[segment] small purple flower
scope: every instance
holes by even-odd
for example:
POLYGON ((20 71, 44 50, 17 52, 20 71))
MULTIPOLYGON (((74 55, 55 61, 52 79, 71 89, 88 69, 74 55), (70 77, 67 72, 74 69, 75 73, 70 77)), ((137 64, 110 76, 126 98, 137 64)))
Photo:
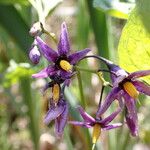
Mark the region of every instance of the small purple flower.
POLYGON ((44 121, 47 125, 48 124, 53 120, 55 120, 55 132, 58 137, 61 137, 63 134, 64 129, 67 122, 68 117, 68 113, 69 109, 68 104, 62 97, 58 102, 56 106, 53 102, 51 102, 50 107, 45 117, 44 121))
POLYGON ((100 135, 101 131, 101 129, 106 130, 108 130, 120 127, 121 126, 123 125, 120 123, 116 123, 109 125, 110 122, 121 112, 121 108, 120 108, 116 111, 107 117, 103 119, 99 118, 101 119, 96 119, 91 116, 84 111, 82 107, 78 107, 78 112, 79 110, 80 114, 84 120, 85 121, 69 121, 68 123, 79 126, 88 128, 92 128, 93 126, 93 134, 92 141, 94 145, 97 141, 100 135))
POLYGON ((60 38, 58 45, 58 52, 57 52, 51 48, 38 36, 36 38, 37 44, 39 47, 40 51, 47 60, 52 64, 47 67, 38 73, 37 74, 33 74, 32 77, 37 78, 43 78, 50 77, 56 74, 56 73, 63 77, 64 78, 69 78, 73 72, 73 66, 77 64, 79 60, 80 60, 91 50, 87 48, 83 50, 76 52, 72 54, 70 54, 70 44, 69 42, 67 28, 65 23, 62 23, 61 27, 61 31, 60 38))
POLYGON ((137 79, 137 78, 145 76, 150 75, 150 70, 136 71, 138 72, 129 73, 124 70, 117 65, 113 64, 114 63, 110 61, 105 59, 105 58, 100 57, 103 62, 105 62, 108 67, 111 74, 112 84, 113 82, 113 87, 111 91, 107 96, 104 101, 104 103, 101 108, 99 108, 97 115, 97 117, 104 113, 115 99, 120 100, 121 102, 123 97, 126 108, 126 112, 125 116, 127 124, 133 136, 137 136, 138 134, 138 126, 137 124, 138 120, 136 106, 136 100, 139 94, 139 92, 150 96, 150 86, 138 80, 137 79))

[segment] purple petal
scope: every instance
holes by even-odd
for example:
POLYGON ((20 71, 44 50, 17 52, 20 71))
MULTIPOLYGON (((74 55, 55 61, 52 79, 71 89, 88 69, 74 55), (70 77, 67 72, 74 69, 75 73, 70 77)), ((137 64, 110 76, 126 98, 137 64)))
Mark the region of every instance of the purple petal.
POLYGON ((126 115, 125 113, 126 122, 130 131, 133 136, 137 136, 138 134, 138 120, 136 107, 135 102, 135 100, 129 96, 129 95, 125 93, 124 95, 125 103, 125 104, 127 108, 126 115))
POLYGON ((40 37, 36 37, 37 45, 39 46, 40 50, 40 51, 47 60, 51 62, 55 62, 58 57, 58 55, 56 51, 55 51, 46 44, 40 37))
POLYGON ((140 71, 138 71, 128 74, 130 75, 126 78, 130 79, 134 79, 145 76, 150 75, 150 70, 144 70, 140 71))
POLYGON ((98 118, 108 109, 111 104, 121 92, 121 89, 118 87, 116 87, 111 90, 111 91, 104 100, 104 103, 100 106, 102 107, 98 108, 98 110, 96 114, 96 118, 98 118))
POLYGON ((84 109, 80 106, 79 105, 78 110, 80 113, 80 114, 86 123, 87 122, 91 123, 95 122, 95 119, 84 111, 84 109))
POLYGON ((55 119, 62 114, 65 109, 66 108, 62 105, 57 105, 55 108, 52 104, 51 107, 47 113, 45 117, 44 122, 45 124, 49 124, 51 121, 55 119))
POLYGON ((34 78, 47 78, 48 77, 47 68, 44 68, 44 69, 39 72, 40 73, 32 74, 33 79, 34 78))
POLYGON ((100 121, 99 122, 100 124, 107 125, 108 124, 120 113, 122 109, 120 107, 118 110, 114 112, 110 115, 104 119, 103 119, 100 121))
POLYGON ((69 59, 70 64, 74 65, 75 64, 80 60, 90 51, 92 51, 88 48, 85 49, 80 51, 78 51, 76 52, 70 55, 69 55, 68 59, 69 59))
POLYGON ((60 75, 62 79, 70 79, 71 75, 72 77, 72 72, 68 71, 60 70, 60 75))
POLYGON ((55 123, 55 132, 58 137, 62 136, 65 126, 67 122, 68 117, 69 107, 67 103, 65 102, 64 106, 64 110, 58 118, 56 118, 55 123))
POLYGON ((133 85, 135 86, 138 91, 142 93, 150 96, 150 86, 145 84, 146 83, 144 83, 140 81, 132 81, 133 85))
POLYGON ((60 40, 58 44, 58 49, 59 55, 67 55, 69 53, 70 47, 68 35, 67 27, 65 22, 63 22, 61 26, 61 29, 60 40))
POLYGON ((122 125, 122 123, 113 123, 115 124, 108 125, 103 128, 103 130, 109 130, 123 126, 122 125))
POLYGON ((74 125, 84 127, 89 128, 93 127, 91 125, 86 123, 86 122, 73 121, 68 121, 69 124, 73 124, 74 125))
POLYGON ((56 74, 58 70, 55 66, 53 66, 49 65, 47 68, 47 70, 46 70, 49 77, 56 75, 56 74))

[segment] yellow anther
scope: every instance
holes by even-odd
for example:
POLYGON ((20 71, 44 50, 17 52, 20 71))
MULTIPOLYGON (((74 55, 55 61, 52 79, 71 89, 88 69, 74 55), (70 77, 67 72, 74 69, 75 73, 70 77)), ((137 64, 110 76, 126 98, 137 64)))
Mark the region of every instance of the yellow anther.
POLYGON ((72 66, 69 62, 65 60, 61 60, 60 62, 60 66, 63 70, 68 71, 72 69, 72 66))
POLYGON ((53 88, 52 89, 52 97, 55 104, 56 102, 56 105, 58 101, 60 96, 60 86, 58 84, 54 84, 53 88))
POLYGON ((101 133, 101 126, 99 124, 95 124, 93 128, 92 141, 92 142, 94 145, 97 141, 101 133))
POLYGON ((133 98, 135 99, 138 98, 139 92, 137 91, 135 86, 130 82, 125 82, 123 85, 124 90, 133 98))

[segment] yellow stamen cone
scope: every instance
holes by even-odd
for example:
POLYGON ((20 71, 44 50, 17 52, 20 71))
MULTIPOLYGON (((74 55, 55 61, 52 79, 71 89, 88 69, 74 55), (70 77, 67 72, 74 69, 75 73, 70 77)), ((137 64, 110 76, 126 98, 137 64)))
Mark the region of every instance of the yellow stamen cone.
POLYGON ((56 105, 58 101, 60 96, 60 86, 58 84, 54 84, 53 89, 52 87, 53 100, 55 104, 56 102, 56 105))
POLYGON ((138 98, 139 92, 137 91, 135 86, 130 82, 125 82, 123 85, 124 90, 133 98, 136 99, 138 98))
POLYGON ((97 141, 101 133, 101 126, 99 124, 95 124, 93 128, 92 141, 92 142, 94 145, 97 141))
POLYGON ((68 71, 72 69, 72 66, 69 62, 65 60, 61 60, 60 62, 60 66, 63 70, 68 71))

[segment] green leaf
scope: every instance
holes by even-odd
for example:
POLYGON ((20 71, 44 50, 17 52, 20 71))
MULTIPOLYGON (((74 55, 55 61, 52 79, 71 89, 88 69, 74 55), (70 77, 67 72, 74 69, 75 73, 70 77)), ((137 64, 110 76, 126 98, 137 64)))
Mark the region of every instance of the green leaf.
POLYGON ((29 32, 29 28, 28 26, 18 12, 13 6, 9 5, 0 5, 0 23, 6 30, 20 47, 21 49, 22 50, 28 52, 29 49, 31 45, 32 39, 29 35, 28 32, 29 32))
POLYGON ((8 5, 13 4, 18 4, 25 5, 29 5, 29 2, 26 0, 0 0, 0 3, 5 4, 10 4, 8 5))
MULTIPOLYGON (((149 20, 149 12, 145 12, 145 8, 146 10, 150 10, 150 1, 148 0, 141 0, 137 3, 136 7, 132 12, 128 20, 128 21, 123 30, 119 44, 118 51, 119 49, 119 58, 121 67, 122 67, 128 71, 131 72, 139 70, 143 70, 150 69, 150 31, 150 20, 149 22, 146 20, 149 20), (143 21, 144 18, 144 23, 143 21), (146 27, 145 25, 146 22, 146 27)), ((150 83, 150 78, 148 77, 146 77, 143 79, 149 83, 150 83)))
POLYGON ((93 4, 94 6, 95 7, 101 10, 102 11, 103 11, 111 16, 118 18, 127 19, 128 17, 128 15, 131 10, 134 6, 134 4, 127 3, 123 2, 119 2, 114 0, 94 0, 93 4))
POLYGON ((10 64, 6 71, 6 73, 4 77, 3 82, 4 87, 8 87, 17 82, 21 79, 20 78, 28 77, 32 77, 30 76, 32 75, 34 71, 31 69, 30 64, 26 63, 21 63, 17 64, 14 60, 10 60, 10 64))

